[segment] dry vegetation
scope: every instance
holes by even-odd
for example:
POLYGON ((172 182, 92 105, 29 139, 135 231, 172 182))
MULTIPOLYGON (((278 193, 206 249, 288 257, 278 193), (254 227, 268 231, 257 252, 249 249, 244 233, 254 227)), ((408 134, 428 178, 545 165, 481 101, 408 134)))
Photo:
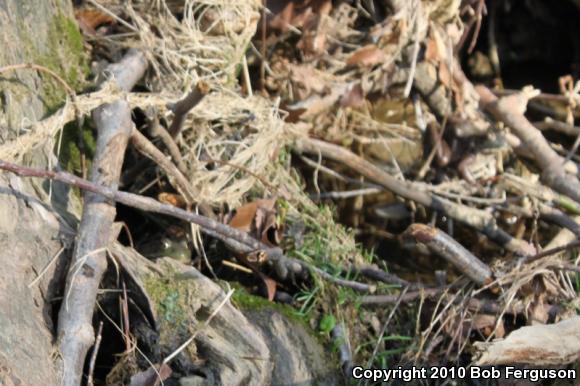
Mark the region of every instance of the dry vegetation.
MULTIPOLYGON (((122 232, 119 240, 152 258, 171 255, 215 280, 226 280, 244 292, 291 306, 285 310, 307 324, 346 373, 355 364, 379 367, 513 363, 564 368, 579 358, 580 345, 553 357, 547 354, 563 348, 558 340, 523 343, 498 348, 490 343, 526 326, 539 327, 523 337, 551 333, 541 329, 570 318, 578 331, 578 238, 580 234, 580 190, 577 149, 580 142, 580 84, 577 80, 580 46, 567 47, 576 57, 554 78, 538 80, 549 90, 510 90, 522 80, 502 74, 512 57, 534 55, 526 40, 521 46, 507 44, 521 31, 500 29, 510 7, 533 12, 511 0, 495 6, 483 1, 355 1, 299 0, 268 1, 266 10, 259 1, 181 0, 133 1, 87 1, 75 10, 95 75, 110 62, 119 62, 130 48, 142 54, 149 66, 144 76, 130 92, 105 81, 98 90, 70 95, 62 107, 46 119, 30 126, 16 141, 0 145, 0 160, 16 163, 48 139, 57 138, 55 150, 70 173, 90 177, 92 143, 81 145, 63 129, 66 123, 77 122, 71 130, 91 131, 88 115, 97 107, 123 98, 129 102, 134 124, 119 183, 121 190, 153 198, 178 210, 164 209, 168 217, 146 212, 156 205, 131 197, 107 196, 119 202, 117 220, 125 222, 131 237, 122 232), (196 100, 180 111, 177 105, 189 99, 196 100), (71 154, 83 158, 83 162, 69 163, 71 154), (538 350, 534 356, 522 355, 525 350, 538 350), (150 252, 164 242, 166 250, 150 252)), ((112 384, 139 370, 126 354, 139 355, 129 343, 122 361, 104 360, 98 374, 112 384)), ((545 10, 544 19, 561 19, 561 10, 545 10)), ((564 5, 543 4, 547 8, 568 7, 577 17, 580 12, 572 3, 564 5)), ((573 41, 578 36, 578 26, 563 18, 560 23, 569 23, 573 41)), ((78 186, 84 182, 56 176, 78 186)), ((95 85, 104 81, 95 76, 89 79, 95 85)))

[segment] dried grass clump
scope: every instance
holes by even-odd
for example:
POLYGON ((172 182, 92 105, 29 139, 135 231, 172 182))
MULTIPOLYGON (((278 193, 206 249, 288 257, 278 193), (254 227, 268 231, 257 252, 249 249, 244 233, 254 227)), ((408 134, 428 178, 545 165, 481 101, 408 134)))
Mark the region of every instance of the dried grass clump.
POLYGON ((188 176, 199 196, 200 201, 214 205, 225 204, 235 207, 240 205, 243 196, 255 186, 259 186, 276 196, 275 188, 285 184, 279 169, 283 166, 278 162, 278 156, 285 146, 293 141, 296 135, 304 134, 303 130, 287 125, 280 119, 278 111, 269 101, 259 97, 243 98, 226 90, 208 96, 191 114, 184 129, 181 145, 184 149, 184 158, 190 172, 188 176), (213 168, 207 168, 210 163, 213 168))
POLYGON ((153 1, 125 2, 113 1, 102 2, 103 6, 117 15, 127 15, 131 22, 127 27, 132 31, 127 34, 103 37, 101 42, 114 52, 120 48, 138 48, 144 52, 154 70, 154 75, 148 80, 154 90, 184 92, 200 79, 224 82, 231 81, 235 76, 236 71, 255 31, 259 17, 260 2, 256 0, 233 1, 215 0, 195 1, 189 0, 181 1, 157 0, 153 1))

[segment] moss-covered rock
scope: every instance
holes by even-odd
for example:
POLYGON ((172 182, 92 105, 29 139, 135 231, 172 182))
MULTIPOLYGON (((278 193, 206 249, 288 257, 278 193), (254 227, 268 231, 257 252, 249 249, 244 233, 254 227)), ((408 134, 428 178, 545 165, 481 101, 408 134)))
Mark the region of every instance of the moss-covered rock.
MULTIPOLYGON (((168 348, 174 348, 190 336, 193 328, 192 321, 196 319, 192 313, 191 305, 195 294, 195 287, 187 281, 181 280, 176 272, 171 272, 167 275, 162 276, 154 275, 149 275, 144 278, 143 285, 154 306, 155 306, 159 333, 159 344, 168 348)), ((194 350, 191 354, 195 355, 194 350)))
MULTIPOLYGON (((57 13, 52 19, 48 29, 47 43, 48 43, 46 52, 36 55, 34 62, 42 65, 53 71, 57 74, 75 91, 79 91, 86 86, 86 79, 89 73, 88 58, 84 50, 83 39, 81 33, 75 20, 68 17, 61 13, 57 13)), ((55 79, 47 74, 41 74, 42 80, 41 96, 49 114, 62 105, 66 97, 66 91, 60 83, 55 79)))

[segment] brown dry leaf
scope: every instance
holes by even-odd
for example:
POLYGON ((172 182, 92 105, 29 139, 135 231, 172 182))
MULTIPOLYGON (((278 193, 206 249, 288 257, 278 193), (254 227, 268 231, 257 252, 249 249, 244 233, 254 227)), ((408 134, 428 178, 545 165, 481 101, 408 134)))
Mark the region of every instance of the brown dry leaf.
POLYGON ((237 209, 235 214, 228 224, 233 227, 251 234, 264 243, 271 246, 277 245, 281 236, 281 228, 278 226, 276 218, 276 199, 261 199, 244 205, 237 209))
POLYGON ((371 67, 383 61, 385 57, 384 56, 384 52, 374 44, 370 44, 363 47, 357 50, 347 59, 346 64, 351 66, 355 65, 361 67, 371 67))
POLYGON ((262 279, 265 285, 267 292, 267 297, 269 301, 273 301, 276 293, 277 285, 276 281, 264 275, 263 277, 262 275, 262 279))
POLYGON ((109 15, 98 10, 94 9, 89 9, 83 8, 75 10, 75 16, 83 34, 91 36, 96 34, 96 28, 102 25, 108 24, 109 25, 115 23, 115 19, 109 15))
POLYGON ((287 114, 284 120, 288 123, 296 123, 300 121, 300 117, 308 110, 305 108, 292 108, 288 107, 284 102, 281 106, 281 110, 283 110, 287 112, 287 114))
POLYGON ((268 22, 268 28, 274 30, 278 30, 283 32, 287 31, 288 27, 293 25, 293 21, 295 14, 295 1, 271 1, 267 1, 266 6, 275 16, 268 22))
POLYGON ((438 77, 440 82, 447 88, 451 88, 452 86, 452 78, 448 67, 444 62, 440 62, 438 66, 438 77))
POLYGON ((446 56, 452 51, 448 48, 448 44, 443 36, 446 36, 445 32, 440 30, 440 28, 435 25, 433 29, 432 27, 429 32, 429 40, 427 44, 427 50, 430 52, 426 52, 426 58, 431 60, 436 63, 446 61, 446 56))
POLYGON ((178 194, 162 192, 163 193, 159 193, 158 198, 160 202, 184 209, 186 208, 186 203, 182 196, 178 194))
POLYGON ((321 15, 328 15, 332 7, 331 0, 267 0, 266 5, 270 15, 275 15, 268 20, 268 29, 286 32, 290 27, 301 28, 305 26, 310 21, 321 15))
POLYGON ((530 325, 539 324, 545 324, 549 321, 551 306, 541 301, 537 301, 529 307, 528 312, 528 320, 530 325))
POLYGON ((307 120, 327 111, 335 105, 350 85, 348 84, 340 84, 335 86, 325 95, 313 95, 299 102, 286 106, 286 110, 290 112, 294 119, 300 118, 303 120, 307 120))
POLYGON ((431 61, 436 62, 440 61, 440 55, 439 53, 437 44, 435 40, 431 38, 432 39, 428 39, 426 46, 425 55, 425 59, 431 61))
POLYGON ((151 367, 144 371, 138 373, 132 376, 130 386, 158 386, 172 374, 172 369, 166 364, 164 363, 160 365, 155 365, 155 368, 151 367))
POLYGON ((438 78, 441 83, 448 89, 452 90, 453 95, 458 111, 461 112, 464 110, 464 99, 463 90, 462 86, 457 77, 452 76, 452 75, 446 61, 440 61, 438 65, 438 78))
POLYGON ((248 203, 236 209, 236 213, 230 221, 229 224, 230 226, 243 231, 247 232, 251 232, 254 220, 257 211, 258 205, 258 201, 254 202, 248 203))
POLYGON ((259 221, 257 215, 256 219, 257 235, 259 235, 261 241, 265 244, 272 246, 277 246, 281 242, 282 236, 282 227, 278 225, 276 215, 276 211, 272 210, 268 211, 262 210, 264 209, 259 209, 256 213, 261 215, 259 221))

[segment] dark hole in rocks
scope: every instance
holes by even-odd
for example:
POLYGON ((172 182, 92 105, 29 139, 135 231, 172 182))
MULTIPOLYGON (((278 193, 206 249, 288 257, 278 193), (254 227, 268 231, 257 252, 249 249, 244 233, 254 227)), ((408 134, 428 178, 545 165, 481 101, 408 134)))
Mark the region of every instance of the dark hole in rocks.
POLYGON ((577 37, 580 36, 580 9, 568 1, 531 0, 527 1, 507 0, 509 1, 487 1, 488 15, 484 16, 481 30, 475 48, 471 54, 466 53, 472 36, 468 37, 463 48, 464 69, 468 69, 468 75, 476 81, 490 81, 494 76, 490 60, 490 53, 494 46, 493 39, 495 39, 500 66, 501 76, 504 87, 510 89, 517 89, 530 84, 546 92, 559 93, 558 78, 569 73, 576 79, 580 73, 580 42, 577 37), (489 30, 495 23, 495 29, 489 30))

